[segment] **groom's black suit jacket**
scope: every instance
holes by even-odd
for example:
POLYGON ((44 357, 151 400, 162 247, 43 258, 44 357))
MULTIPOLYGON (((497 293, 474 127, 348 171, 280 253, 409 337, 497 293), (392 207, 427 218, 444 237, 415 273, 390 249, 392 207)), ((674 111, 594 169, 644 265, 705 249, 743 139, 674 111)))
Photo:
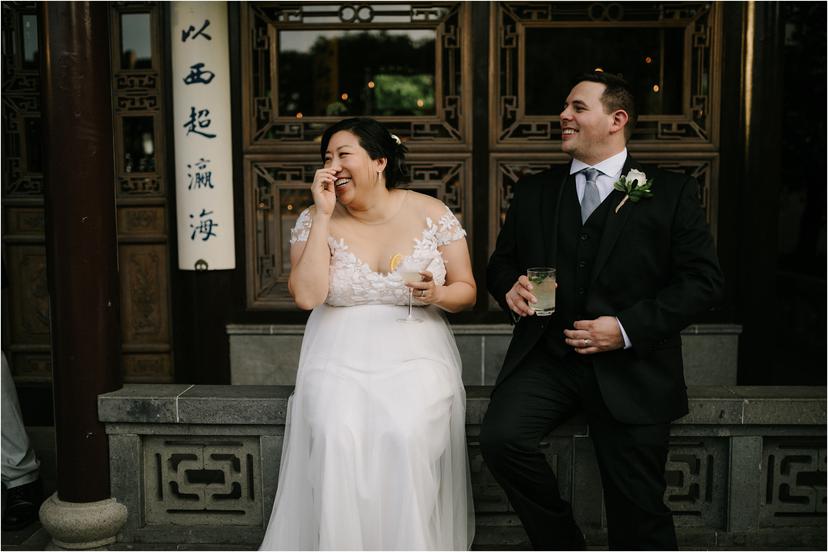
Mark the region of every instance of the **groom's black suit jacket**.
MULTIPOLYGON (((631 168, 642 170, 653 183, 653 196, 636 202, 627 201, 616 214, 615 209, 625 195, 614 190, 605 201, 610 202, 586 287, 579 290, 567 276, 571 271, 558 269, 558 305, 575 303, 578 291, 585 320, 605 315, 618 317, 633 347, 582 357, 591 360, 603 398, 612 415, 623 423, 644 424, 669 422, 687 413, 687 399, 683 373, 680 331, 697 316, 720 302, 723 290, 723 279, 698 195, 698 185, 692 177, 642 166, 628 156, 622 172, 625 176, 631 168)), ((566 166, 521 178, 516 188, 487 271, 488 290, 508 313, 505 296, 520 276, 533 266, 556 266, 565 239, 571 244, 581 237, 580 220, 562 225, 562 209, 576 208, 575 179, 566 166)), ((574 328, 561 310, 548 317, 527 316, 518 321, 496 385, 506 379, 542 338, 562 343, 562 328, 574 328)))

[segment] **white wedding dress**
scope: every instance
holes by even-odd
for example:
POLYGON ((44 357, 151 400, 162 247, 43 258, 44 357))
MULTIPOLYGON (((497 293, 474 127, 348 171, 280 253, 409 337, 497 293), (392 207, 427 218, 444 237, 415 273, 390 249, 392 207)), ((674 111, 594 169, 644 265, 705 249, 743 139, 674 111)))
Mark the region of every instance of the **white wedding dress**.
MULTIPOLYGON (((350 550, 462 550, 470 548, 475 528, 465 436, 465 398, 459 354, 452 333, 441 310, 434 306, 414 307, 415 314, 423 323, 399 323, 407 314, 408 290, 398 273, 377 274, 351 252, 344 241, 327 238, 332 254, 327 302, 313 310, 306 324, 295 389, 289 403, 276 499, 261 550, 345 549, 350 550)), ((439 286, 445 282, 446 268, 438 247, 466 235, 449 208, 436 223, 429 219, 411 254, 400 266, 426 265, 439 286)), ((311 223, 310 213, 304 210, 293 229, 291 243, 307 239, 311 223)))

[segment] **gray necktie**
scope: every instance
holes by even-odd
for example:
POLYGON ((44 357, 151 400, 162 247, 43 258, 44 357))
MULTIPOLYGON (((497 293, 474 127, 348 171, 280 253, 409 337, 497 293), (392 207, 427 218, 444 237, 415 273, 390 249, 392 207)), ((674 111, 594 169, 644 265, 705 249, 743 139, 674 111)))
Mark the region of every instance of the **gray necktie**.
POLYGON ((586 182, 583 198, 581 202, 581 211, 582 223, 584 223, 601 202, 600 195, 597 186, 597 178, 601 171, 594 168, 587 168, 581 171, 585 176, 586 182))

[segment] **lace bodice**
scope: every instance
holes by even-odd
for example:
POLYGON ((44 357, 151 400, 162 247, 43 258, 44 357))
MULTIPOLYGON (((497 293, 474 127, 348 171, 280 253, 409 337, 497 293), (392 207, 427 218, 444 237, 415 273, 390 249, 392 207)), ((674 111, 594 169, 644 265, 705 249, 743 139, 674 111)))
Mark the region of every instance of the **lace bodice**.
MULTIPOLYGON (((435 283, 442 286, 445 282, 446 274, 445 262, 438 248, 451 242, 465 237, 466 233, 453 213, 445 206, 445 212, 436 223, 430 217, 426 217, 426 225, 419 239, 415 239, 412 253, 401 261, 395 272, 387 273, 376 272, 350 251, 343 237, 338 240, 328 235, 331 258, 329 276, 329 291, 325 302, 332 306, 349 306, 369 304, 384 304, 407 305, 409 288, 406 287, 400 273, 407 270, 416 271, 428 270, 433 274, 435 283)), ((298 241, 307 241, 312 223, 311 212, 307 209, 301 213, 291 233, 291 245, 298 241)))

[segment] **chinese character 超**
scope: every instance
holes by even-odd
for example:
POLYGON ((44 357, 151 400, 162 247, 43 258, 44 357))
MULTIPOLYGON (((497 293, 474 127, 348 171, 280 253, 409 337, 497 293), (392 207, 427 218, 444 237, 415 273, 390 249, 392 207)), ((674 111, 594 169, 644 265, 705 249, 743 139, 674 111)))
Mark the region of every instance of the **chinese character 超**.
POLYGON ((182 126, 187 128, 187 135, 194 133, 198 134, 211 139, 217 135, 200 131, 198 128, 205 129, 209 127, 212 121, 208 117, 210 113, 208 109, 203 109, 196 112, 196 108, 191 106, 191 112, 188 121, 182 126))

